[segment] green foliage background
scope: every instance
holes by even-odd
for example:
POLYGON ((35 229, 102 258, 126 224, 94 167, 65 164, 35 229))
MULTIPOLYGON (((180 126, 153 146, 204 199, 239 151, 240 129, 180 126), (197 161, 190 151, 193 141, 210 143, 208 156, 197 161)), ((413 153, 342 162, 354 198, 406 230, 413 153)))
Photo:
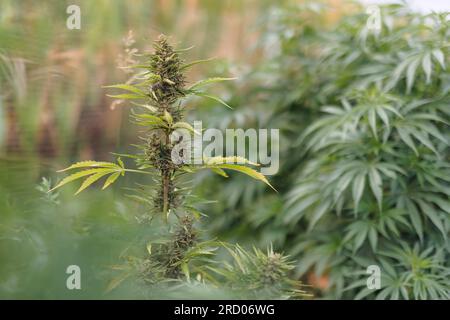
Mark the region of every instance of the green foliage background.
POLYGON ((311 281, 322 296, 329 298, 427 299, 447 299, 449 295, 449 225, 450 202, 449 131, 449 94, 448 54, 450 27, 447 14, 419 14, 399 5, 381 7, 382 27, 380 33, 367 28, 367 13, 361 8, 326 26, 328 7, 314 4, 274 12, 263 45, 276 43, 280 51, 251 72, 246 80, 249 84, 245 91, 235 96, 244 98, 234 103, 247 107, 227 123, 238 125, 283 128, 282 170, 275 178, 275 187, 282 190, 282 197, 269 195, 257 186, 250 187, 243 181, 233 181, 220 192, 224 196, 215 216, 215 227, 225 236, 253 241, 255 234, 261 243, 273 242, 297 259, 297 275, 311 281), (366 287, 368 265, 378 265, 382 271, 381 289, 373 291, 366 287))

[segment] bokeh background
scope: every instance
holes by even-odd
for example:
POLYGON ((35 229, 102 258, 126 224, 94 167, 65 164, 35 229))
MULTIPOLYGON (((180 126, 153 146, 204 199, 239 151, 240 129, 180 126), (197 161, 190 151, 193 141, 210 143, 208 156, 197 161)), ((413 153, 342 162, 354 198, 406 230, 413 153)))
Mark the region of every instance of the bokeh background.
MULTIPOLYGON (((133 177, 128 177, 114 187, 102 192, 97 188, 73 198, 74 187, 68 187, 53 195, 45 194, 46 187, 58 179, 55 171, 74 161, 88 159, 113 161, 112 152, 128 152, 137 138, 137 128, 128 122, 128 107, 114 104, 102 86, 126 81, 128 75, 122 67, 129 62, 131 50, 150 51, 152 40, 162 33, 170 36, 173 43, 181 47, 195 46, 185 56, 186 60, 216 57, 216 61, 193 69, 188 76, 190 82, 205 76, 226 75, 238 77, 236 82, 219 87, 216 92, 233 106, 235 110, 225 110, 211 101, 189 100, 189 118, 204 120, 204 126, 223 128, 232 127, 270 127, 282 129, 280 176, 272 178, 280 194, 271 193, 262 185, 242 177, 234 176, 226 181, 204 174, 196 178, 197 192, 210 200, 218 200, 204 209, 210 234, 224 240, 264 248, 271 243, 279 250, 297 257, 307 244, 297 247, 291 242, 295 235, 289 228, 272 222, 276 214, 283 214, 284 197, 290 190, 289 172, 295 169, 303 156, 290 153, 293 134, 298 135, 317 113, 316 106, 321 102, 303 99, 312 85, 308 78, 299 84, 302 72, 290 57, 293 52, 302 56, 303 68, 307 68, 315 49, 313 45, 304 51, 289 51, 287 39, 292 32, 301 32, 303 48, 307 48, 314 35, 332 26, 344 15, 363 10, 358 3, 341 0, 322 1, 311 5, 299 15, 282 20, 296 19, 310 23, 306 28, 288 29, 279 20, 290 8, 304 5, 304 1, 232 0, 217 1, 197 0, 137 0, 130 2, 115 0, 56 1, 2 0, 0 6, 0 298, 139 298, 139 290, 129 283, 107 294, 103 292, 111 277, 111 266, 117 263, 130 244, 152 232, 152 227, 137 224, 135 218, 139 207, 124 197, 122 186, 133 183, 133 177), (83 290, 67 291, 65 268, 71 264, 79 265, 82 271, 83 290), (81 30, 66 29, 67 5, 76 4, 81 7, 81 30), (278 68, 280 53, 286 52, 286 66, 278 68), (300 112, 292 112, 298 99, 305 101, 300 112), (267 86, 276 81, 277 86, 267 86)), ((312 287, 318 296, 341 297, 329 287, 333 285, 327 272, 308 272, 313 263, 326 265, 331 260, 311 262, 307 267, 299 267, 297 276, 312 287)), ((307 232, 299 228, 296 233, 307 232)))

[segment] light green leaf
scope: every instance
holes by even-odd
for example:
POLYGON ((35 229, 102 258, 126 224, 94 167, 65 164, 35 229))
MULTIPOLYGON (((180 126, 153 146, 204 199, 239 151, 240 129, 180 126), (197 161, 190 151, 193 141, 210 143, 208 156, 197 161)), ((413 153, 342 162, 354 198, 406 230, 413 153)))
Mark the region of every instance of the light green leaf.
POLYGON ((198 96, 208 98, 220 103, 221 104, 231 109, 234 109, 224 101, 218 97, 211 95, 206 94, 202 92, 201 92, 196 91, 192 93, 198 96))
POLYGON ((389 130, 390 125, 389 118, 386 112, 385 111, 382 107, 378 107, 380 108, 376 108, 376 110, 377 114, 389 130))
POLYGON ((310 221, 309 223, 308 230, 312 230, 315 225, 320 219, 329 209, 331 204, 330 201, 326 201, 322 203, 316 208, 315 208, 310 221))
POLYGON ((102 172, 110 172, 113 170, 110 168, 94 168, 96 169, 91 169, 85 170, 72 174, 65 178, 54 187, 49 192, 61 187, 66 184, 73 181, 86 176, 102 172))
POLYGON ((439 155, 431 141, 429 139, 426 133, 423 133, 411 127, 407 129, 412 135, 413 136, 424 145, 436 154, 439 155))
POLYGON ((430 123, 418 123, 415 125, 432 136, 438 139, 447 145, 449 145, 449 143, 448 139, 443 136, 434 124, 430 123))
POLYGON ((224 177, 227 178, 229 177, 224 170, 220 169, 221 168, 216 168, 212 167, 211 170, 215 173, 224 177))
POLYGON ((180 49, 175 49, 174 52, 179 53, 188 51, 195 47, 196 46, 191 46, 186 48, 180 49))
POLYGON ((157 107, 147 104, 143 104, 137 103, 132 101, 131 103, 136 106, 144 108, 148 110, 152 113, 156 113, 158 109, 157 107))
POLYGON ((202 63, 209 62, 215 59, 216 58, 210 58, 208 59, 196 60, 189 63, 185 64, 181 66, 180 70, 184 70, 198 64, 202 63))
POLYGON ((84 161, 78 162, 64 169, 56 171, 58 172, 62 172, 77 168, 97 167, 108 168, 113 168, 117 167, 117 164, 108 162, 103 162, 88 160, 89 161, 84 161))
POLYGON ((204 161, 206 165, 213 165, 226 163, 247 164, 253 165, 255 166, 259 166, 259 164, 251 161, 243 157, 237 156, 226 156, 228 157, 216 156, 218 157, 204 158, 203 161, 204 161))
POLYGON ((364 190, 366 173, 364 172, 357 175, 353 183, 353 189, 352 189, 355 211, 356 213, 358 210, 358 206, 364 190))
POLYGON ((406 77, 407 87, 407 93, 410 93, 415 80, 415 76, 416 70, 418 66, 420 61, 419 59, 415 59, 414 61, 410 63, 407 69, 406 77))
POLYGON ((444 59, 444 55, 443 52, 439 49, 434 49, 432 52, 433 55, 438 62, 445 71, 446 68, 444 59))
POLYGON ((425 73, 426 77, 426 82, 428 85, 431 81, 432 68, 431 57, 430 53, 426 53, 423 58, 422 61, 422 67, 425 73))
POLYGON ((218 164, 220 165, 215 165, 215 167, 237 171, 245 174, 257 180, 261 181, 265 183, 269 186, 275 191, 277 192, 275 188, 271 185, 264 175, 251 168, 242 165, 230 164, 218 164))
MULTIPOLYGON (((79 162, 72 165, 67 168, 59 171, 61 172, 73 169, 86 168, 93 168, 86 170, 80 171, 69 176, 65 178, 57 185, 48 192, 50 192, 57 188, 61 187, 66 184, 73 181, 86 176, 91 175, 91 177, 87 178, 83 183, 80 188, 76 193, 77 194, 105 175, 110 173, 114 173, 113 176, 109 177, 105 183, 103 190, 117 179, 116 175, 124 174, 128 169, 125 169, 124 165, 120 157, 117 160, 119 164, 112 163, 108 162, 86 161, 79 162)), ((137 171, 135 170, 129 170, 132 171, 137 171)))
POLYGON ((189 272, 188 264, 184 262, 182 263, 181 264, 181 269, 187 280, 188 281, 190 281, 190 270, 189 272))
POLYGON ((117 95, 106 95, 109 97, 117 99, 131 100, 136 99, 142 99, 146 97, 146 96, 139 95, 135 94, 119 94, 117 95))
POLYGON ((416 155, 418 156, 419 154, 412 139, 411 138, 409 132, 405 130, 405 129, 401 127, 397 127, 397 131, 402 141, 413 150, 416 155))
POLYGON ((109 176, 105 182, 104 187, 103 185, 102 190, 106 189, 109 186, 115 182, 119 176, 120 176, 121 172, 116 172, 109 176))
POLYGON ((116 88, 126 90, 141 96, 146 96, 145 92, 134 86, 126 84, 118 84, 114 85, 104 86, 104 88, 116 88))
POLYGON ((166 122, 170 127, 173 123, 173 119, 170 113, 165 110, 164 109, 164 113, 162 117, 166 122))
POLYGON ((369 183, 373 193, 377 201, 380 210, 381 212, 382 206, 382 181, 380 176, 378 172, 375 168, 372 167, 369 172, 369 183))
POLYGON ((424 201, 417 199, 416 201, 419 205, 423 212, 442 233, 445 238, 446 234, 444 226, 439 215, 433 207, 429 205, 424 201))
POLYGON ((215 78, 210 78, 201 80, 193 84, 188 90, 192 90, 197 89, 209 84, 218 82, 234 80, 238 78, 231 78, 213 77, 215 78))
POLYGON ((171 127, 174 129, 185 129, 195 134, 196 134, 200 135, 201 133, 194 129, 189 123, 185 122, 177 122, 171 127))
POLYGON ((136 119, 137 123, 137 124, 145 126, 157 126, 167 128, 167 122, 163 119, 157 116, 148 114, 139 114, 133 113, 132 116, 136 119))
POLYGON ((368 113, 368 121, 371 129, 375 138, 376 139, 378 140, 376 124, 376 120, 375 111, 374 109, 370 109, 368 113))
POLYGON ((413 226, 420 240, 424 239, 423 238, 423 227, 422 220, 415 205, 410 200, 406 200, 406 207, 413 226))
POLYGON ((371 227, 369 230, 368 235, 369 241, 373 251, 376 252, 377 244, 378 240, 378 236, 377 232, 375 228, 371 227))
POLYGON ((78 194, 85 189, 98 180, 102 177, 110 173, 114 172, 114 169, 106 169, 106 171, 100 172, 99 172, 88 177, 82 184, 75 194, 76 195, 78 194))

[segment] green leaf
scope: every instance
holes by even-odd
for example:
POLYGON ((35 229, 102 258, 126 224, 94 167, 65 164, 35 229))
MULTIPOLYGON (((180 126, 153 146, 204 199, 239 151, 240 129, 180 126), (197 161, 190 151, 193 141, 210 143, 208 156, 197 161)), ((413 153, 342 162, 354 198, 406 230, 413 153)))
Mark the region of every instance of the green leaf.
POLYGON ((124 164, 120 157, 116 159, 118 160, 117 161, 120 167, 123 169, 125 168, 124 164))
POLYGON ((208 59, 196 60, 189 63, 185 64, 181 66, 180 70, 184 70, 198 64, 202 63, 209 62, 215 59, 216 58, 210 58, 208 59))
POLYGON ((216 168, 212 167, 211 170, 215 173, 224 177, 227 178, 229 177, 224 170, 220 169, 221 168, 216 168))
POLYGON ((105 293, 107 293, 113 290, 118 286, 125 280, 132 275, 131 274, 130 272, 126 272, 124 273, 123 273, 117 277, 113 278, 109 283, 106 289, 105 288, 105 293))
POLYGON ((109 186, 115 182, 119 176, 120 176, 121 172, 116 172, 109 176, 105 182, 104 187, 103 185, 102 190, 106 189, 109 186))
POLYGON ((70 182, 74 181, 78 179, 89 175, 98 173, 104 171, 109 171, 112 169, 100 168, 94 168, 96 169, 91 169, 85 170, 72 174, 65 178, 54 187, 49 192, 61 187, 66 184, 70 182))
POLYGON ((110 173, 114 172, 114 170, 108 169, 103 169, 107 171, 99 172, 88 177, 82 184, 75 194, 76 195, 78 194, 85 189, 98 180, 102 177, 110 173))
POLYGON ((356 225, 360 228, 358 228, 358 232, 356 232, 353 244, 353 252, 355 253, 363 244, 368 235, 369 229, 366 223, 362 224, 363 223, 356 225))
POLYGON ((361 300, 367 296, 369 296, 369 295, 374 293, 374 291, 375 290, 366 288, 362 290, 355 296, 355 298, 353 299, 357 300, 361 300))
POLYGON ((425 134, 411 127, 407 129, 412 135, 413 136, 424 145, 432 151, 437 155, 439 155, 437 151, 434 147, 432 143, 428 138, 427 134, 425 132, 425 134))
POLYGON ((238 78, 231 78, 213 77, 215 78, 210 78, 201 80, 195 83, 190 87, 189 86, 188 90, 192 90, 200 88, 209 84, 218 82, 234 80, 238 78))
POLYGON ((438 139, 447 145, 449 145, 449 143, 448 139, 443 136, 434 124, 430 123, 417 123, 416 126, 418 127, 429 134, 430 135, 438 139))
POLYGON ((164 113, 162 117, 169 126, 171 126, 173 123, 173 119, 170 113, 165 110, 164 109, 164 113))
POLYGON ((446 234, 444 226, 439 215, 436 211, 432 206, 427 204, 426 202, 419 199, 416 200, 423 212, 441 232, 445 238, 446 234))
POLYGON ((353 183, 353 187, 352 191, 355 209, 355 212, 359 211, 358 210, 358 206, 364 190, 366 173, 364 172, 357 175, 353 183))
POLYGON ((245 174, 257 180, 261 181, 265 183, 269 186, 275 191, 277 192, 277 191, 269 182, 264 175, 251 168, 242 165, 230 164, 221 164, 219 165, 215 165, 215 167, 237 171, 245 174))
POLYGON ((208 98, 220 103, 221 104, 231 109, 234 109, 224 101, 218 97, 211 95, 206 94, 202 92, 194 91, 193 94, 198 96, 208 98))
POLYGON ((415 76, 416 70, 418 66, 420 61, 419 59, 416 59, 408 66, 406 75, 407 89, 407 93, 410 93, 415 80, 415 76))
POLYGON ((182 262, 180 267, 188 282, 190 281, 190 272, 188 266, 188 264, 184 262, 182 262))
POLYGON ((168 127, 167 122, 163 119, 157 116, 148 114, 139 114, 133 113, 132 116, 136 119, 137 123, 137 124, 145 126, 154 126, 167 128, 168 127))
POLYGON ((443 52, 439 49, 434 49, 432 52, 433 55, 438 62, 444 70, 446 69, 445 65, 444 56, 443 52))
POLYGON ((196 46, 191 46, 186 48, 180 49, 175 49, 174 52, 179 53, 188 51, 195 47, 196 46))
POLYGON ((378 107, 380 108, 376 108, 376 112, 377 114, 389 130, 390 125, 389 118, 387 114, 382 107, 378 107))
POLYGON ((309 223, 308 230, 312 230, 315 225, 325 213, 329 210, 331 203, 330 201, 326 201, 322 203, 313 211, 312 217, 309 223))
POLYGON ((145 92, 134 86, 126 84, 118 84, 114 85, 104 86, 104 88, 116 88, 121 89, 132 92, 138 95, 142 96, 146 96, 145 92))
POLYGON ((152 113, 156 113, 158 109, 157 107, 147 104, 143 104, 134 102, 132 101, 131 103, 136 106, 144 108, 147 110, 148 110, 152 113))
POLYGON ((378 140, 376 124, 376 118, 375 111, 374 109, 370 109, 368 113, 368 119, 370 127, 376 140, 378 140))
POLYGON ((368 236, 371 247, 374 252, 376 252, 377 245, 378 239, 378 235, 376 229, 372 227, 372 228, 369 229, 368 236))
POLYGON ((113 176, 107 179, 103 188, 104 189, 111 184, 117 179, 116 175, 124 174, 126 170, 122 161, 119 156, 117 160, 119 164, 112 163, 108 162, 86 161, 79 162, 72 165, 67 168, 59 171, 61 172, 73 169, 86 168, 91 168, 93 169, 83 170, 73 174, 65 178, 58 184, 54 188, 48 191, 50 192, 68 183, 78 179, 86 176, 91 175, 91 177, 87 178, 83 183, 76 193, 77 194, 79 193, 106 174, 113 173, 113 176))
POLYGON ((369 172, 369 183, 373 193, 377 201, 380 212, 382 208, 382 181, 380 176, 378 172, 375 168, 372 167, 369 172))
POLYGON ((395 69, 390 79, 386 85, 385 88, 386 91, 388 91, 395 87, 404 71, 412 59, 410 58, 403 60, 395 69))
POLYGON ((431 57, 430 53, 426 53, 423 58, 422 61, 422 67, 425 73, 426 77, 426 82, 428 85, 431 81, 432 68, 431 57))
POLYGON ((101 162, 89 160, 88 161, 84 161, 78 162, 64 169, 56 171, 58 172, 62 172, 67 171, 72 169, 81 168, 93 167, 112 168, 116 168, 117 166, 117 164, 108 162, 101 162))
POLYGON ((413 150, 416 155, 418 156, 419 154, 412 139, 411 139, 410 135, 408 131, 401 127, 397 127, 397 131, 402 141, 413 150))
POLYGON ((152 67, 149 65, 140 64, 136 65, 132 65, 124 67, 121 67, 125 69, 130 68, 145 69, 149 69, 152 67))
POLYGON ((146 96, 139 95, 135 94, 119 94, 117 95, 106 95, 109 97, 117 99, 131 100, 136 99, 142 99, 146 97, 146 96))
POLYGON ((247 164, 253 165, 255 166, 259 166, 259 164, 251 161, 243 157, 237 156, 226 156, 228 157, 216 156, 218 157, 204 158, 203 161, 204 161, 206 165, 213 165, 226 163, 247 164))
POLYGON ((178 122, 174 124, 173 124, 172 128, 175 129, 185 129, 195 134, 196 134, 200 135, 201 133, 194 129, 189 123, 185 122, 178 122))
POLYGON ((445 119, 434 114, 428 113, 416 113, 409 117, 412 119, 429 120, 445 123, 446 125, 450 125, 445 119))
POLYGON ((420 240, 422 241, 423 237, 423 227, 422 220, 420 216, 416 207, 412 201, 408 200, 406 202, 406 207, 408 211, 409 216, 413 226, 420 240))

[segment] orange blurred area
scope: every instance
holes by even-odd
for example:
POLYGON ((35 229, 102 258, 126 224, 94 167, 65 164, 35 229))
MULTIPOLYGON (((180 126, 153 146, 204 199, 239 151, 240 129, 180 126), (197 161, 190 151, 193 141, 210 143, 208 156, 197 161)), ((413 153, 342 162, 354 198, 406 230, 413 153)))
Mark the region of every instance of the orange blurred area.
MULTIPOLYGON (((57 157, 86 158, 108 158, 108 151, 121 140, 130 141, 134 131, 124 120, 121 108, 111 109, 112 100, 106 96, 102 85, 118 83, 126 79, 127 74, 119 67, 131 59, 130 54, 134 49, 143 52, 151 49, 151 41, 161 33, 171 36, 173 42, 183 47, 196 46, 185 55, 187 59, 217 58, 218 63, 211 64, 191 72, 190 79, 194 80, 199 73, 213 73, 216 67, 232 70, 233 66, 251 66, 265 56, 259 45, 261 31, 270 15, 287 6, 302 5, 304 1, 203 1, 197 0, 177 1, 159 0, 151 1, 137 0, 131 6, 119 1, 77 1, 81 11, 81 30, 70 30, 66 28, 66 5, 58 1, 35 2, 4 0, 0 5, 0 51, 7 76, 1 87, 3 99, 0 127, 0 154, 9 155, 17 154, 50 159, 57 157)), ((328 19, 331 25, 343 11, 351 9, 352 5, 340 0, 324 1, 329 5, 328 19)))

